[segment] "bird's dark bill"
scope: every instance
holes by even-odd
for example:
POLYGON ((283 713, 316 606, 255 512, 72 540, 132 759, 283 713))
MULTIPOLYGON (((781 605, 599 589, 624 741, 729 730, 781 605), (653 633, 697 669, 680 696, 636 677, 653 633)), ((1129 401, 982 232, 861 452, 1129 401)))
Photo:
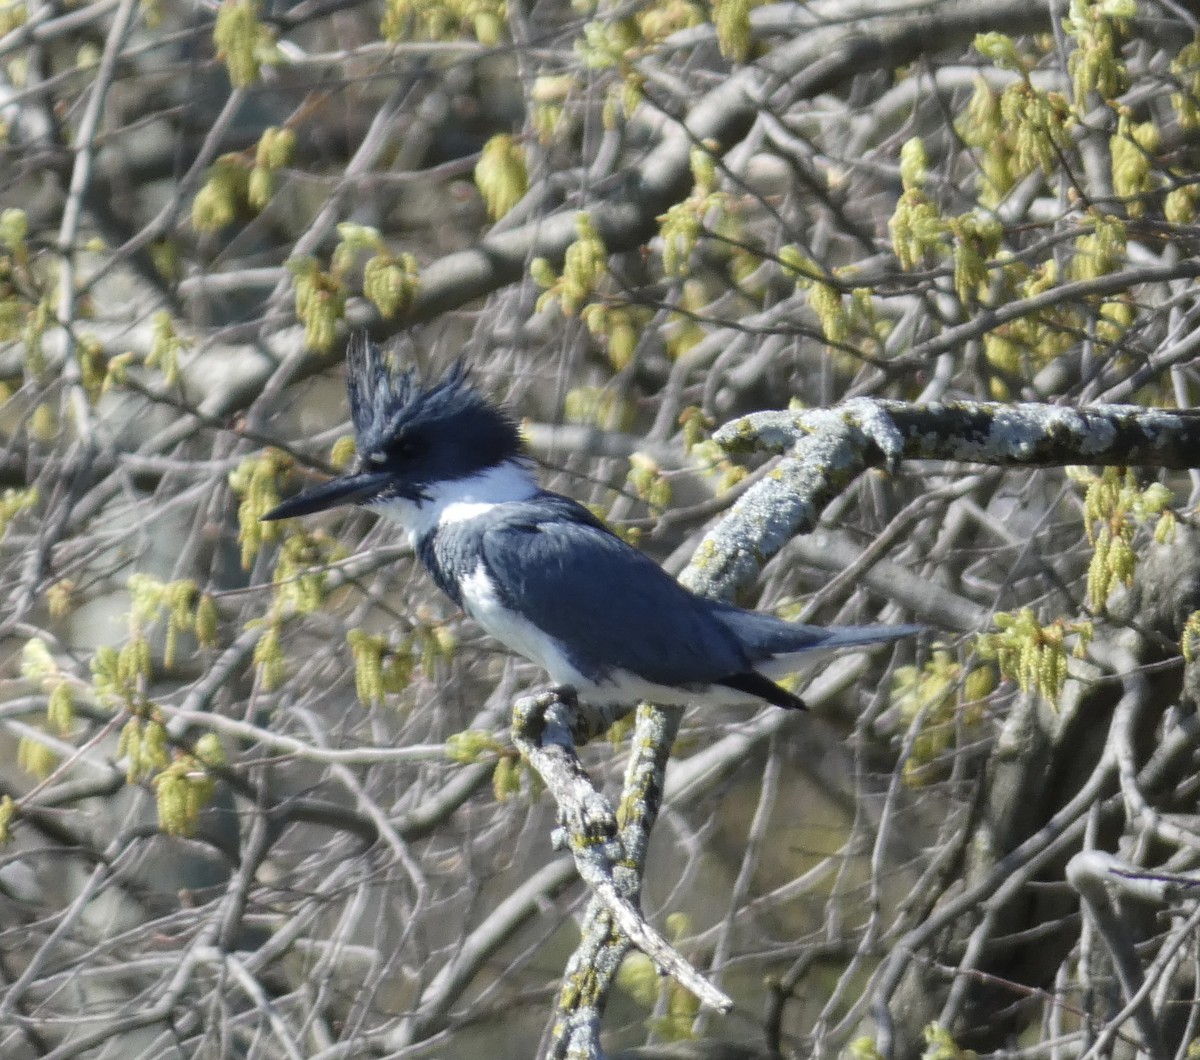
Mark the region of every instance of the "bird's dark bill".
POLYGON ((262 517, 266 521, 278 520, 309 515, 343 505, 365 502, 377 496, 388 483, 389 475, 381 472, 367 472, 337 477, 283 502, 262 517))

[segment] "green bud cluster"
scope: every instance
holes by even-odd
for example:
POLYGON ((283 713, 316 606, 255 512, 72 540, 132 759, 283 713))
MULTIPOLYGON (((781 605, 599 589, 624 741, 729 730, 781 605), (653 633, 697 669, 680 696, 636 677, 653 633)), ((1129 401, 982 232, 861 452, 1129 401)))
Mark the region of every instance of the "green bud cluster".
POLYGON ((484 146, 474 172, 476 184, 484 200, 489 216, 494 219, 499 219, 509 212, 524 196, 528 187, 528 174, 524 147, 515 137, 505 134, 498 134, 491 137, 484 146))
MULTIPOLYGON (((694 1027, 700 1006, 698 999, 673 978, 660 976, 651 958, 638 951, 631 951, 622 962, 617 974, 616 984, 642 1008, 654 1012, 645 1021, 647 1027, 656 1038, 669 1042, 683 1042, 695 1039, 694 1027)), ((681 944, 693 931, 692 919, 685 914, 675 913, 668 916, 666 925, 668 937, 674 946, 681 944)))
MULTIPOLYGON (((984 335, 984 353, 989 364, 1011 379, 1027 378, 1065 352, 1075 341, 1074 336, 1084 325, 1082 315, 1074 308, 1061 306, 1022 316, 984 335)), ((1012 263, 1000 269, 997 300, 1033 298, 1058 284, 1057 264, 1052 258, 1033 269, 1021 263, 1012 263)), ((1011 396, 1008 380, 994 377, 990 381, 991 394, 997 400, 1006 400, 1011 396)))
POLYGON ((1176 187, 1165 196, 1163 205, 1164 215, 1170 223, 1180 225, 1189 225, 1193 223, 1197 214, 1197 202, 1200 197, 1200 186, 1188 183, 1176 187))
POLYGON ((37 636, 27 641, 23 647, 20 668, 21 677, 28 681, 40 683, 57 678, 60 670, 45 641, 37 636))
MULTIPOLYGON (((54 255, 34 252, 28 243, 28 218, 24 209, 7 208, 0 212, 0 344, 20 339, 24 345, 26 366, 31 374, 40 375, 46 370, 41 340, 55 322, 58 280, 58 263, 54 255)), ((79 308, 85 311, 87 304, 85 299, 79 308)))
POLYGON ((595 426, 604 430, 626 431, 632 427, 635 411, 630 401, 610 388, 582 386, 569 390, 564 399, 564 417, 567 422, 595 426))
POLYGON ((466 765, 493 760, 493 792, 497 802, 504 802, 520 793, 523 777, 532 780, 533 774, 527 764, 509 748, 505 747, 493 734, 484 730, 471 729, 450 735, 445 742, 445 755, 452 761, 466 765))
POLYGON ((260 0, 222 0, 215 22, 213 36, 218 58, 225 62, 231 82, 235 87, 242 88, 250 86, 258 79, 262 65, 270 65, 278 61, 273 29, 259 21, 260 0))
POLYGON ((197 193, 192 203, 191 224, 197 232, 216 232, 234 222, 242 209, 263 210, 274 193, 276 173, 289 163, 295 146, 295 133, 289 128, 270 127, 265 130, 256 146, 253 160, 245 153, 232 152, 218 157, 209 171, 204 184, 197 193))
POLYGON ((370 258, 364 267, 363 290, 365 297, 373 303, 385 319, 391 319, 408 308, 417 292, 419 283, 419 267, 416 259, 411 253, 403 253, 397 256, 381 253, 370 258))
POLYGON ((702 280, 692 278, 684 280, 679 289, 675 310, 669 314, 667 325, 659 334, 665 341, 668 356, 673 360, 681 356, 704 339, 707 333, 703 323, 704 315, 711 300, 709 288, 702 280))
POLYGON ((75 580, 68 578, 61 578, 52 583, 46 590, 46 596, 47 608, 52 618, 59 619, 64 617, 72 611, 74 604, 75 580))
POLYGON ((1063 20, 1063 28, 1075 45, 1068 59, 1068 71, 1072 79, 1075 107, 1081 113, 1086 109, 1089 92, 1096 91, 1106 100, 1114 99, 1128 88, 1128 73, 1120 54, 1118 35, 1121 20, 1134 17, 1137 12, 1135 0, 1071 0, 1068 17, 1063 20))
POLYGON ((637 59, 642 57, 646 45, 639 23, 632 18, 614 18, 607 17, 586 22, 583 27, 583 36, 575 41, 574 50, 587 69, 598 70, 615 69, 622 72, 629 70, 637 59))
POLYGON ((974 148, 980 164, 980 204, 989 207, 997 205, 1016 183, 1018 176, 1015 165, 1011 131, 1006 125, 1002 111, 1000 94, 994 91, 983 77, 976 77, 973 95, 956 126, 957 133, 968 146, 974 148))
POLYGON ((652 47, 678 31, 699 26, 708 20, 708 8, 703 7, 692 0, 666 0, 660 3, 641 9, 635 16, 639 31, 647 46, 652 47))
POLYGON ((1119 583, 1131 585, 1138 559, 1133 543, 1137 527, 1153 519, 1155 523, 1153 537, 1162 544, 1174 534, 1175 516, 1170 506, 1175 498, 1169 488, 1160 483, 1152 483, 1144 489, 1140 488, 1132 471, 1106 467, 1099 475, 1082 468, 1070 468, 1067 474, 1086 488, 1084 503, 1084 524, 1088 540, 1093 549, 1087 580, 1089 604, 1095 612, 1102 610, 1112 590, 1119 583))
POLYGON ((716 31, 718 45, 721 55, 735 63, 742 63, 749 57, 752 43, 752 35, 750 19, 751 4, 750 0, 712 0, 712 18, 716 31))
POLYGON ((56 320, 57 292, 50 290, 50 286, 57 283, 58 272, 57 267, 38 270, 36 261, 31 264, 27 274, 28 281, 34 285, 41 283, 42 296, 29 308, 29 302, 24 308, 24 325, 19 334, 25 349, 25 361, 28 371, 35 376, 42 375, 46 369, 43 345, 43 339, 56 320))
POLYGON ((163 661, 167 670, 174 666, 180 632, 197 633, 199 608, 202 598, 195 580, 189 579, 163 582, 144 574, 133 574, 127 583, 131 599, 130 626, 131 638, 142 638, 145 627, 156 622, 165 614, 167 622, 163 661))
POLYGON ((682 1042, 695 1040, 694 1025, 700 1010, 700 1000, 674 978, 668 977, 663 981, 662 988, 665 993, 663 1012, 646 1020, 647 1027, 656 1037, 669 1042, 682 1042))
POLYGON ((92 676, 91 690, 97 702, 102 706, 112 709, 141 710, 146 702, 139 686, 142 680, 148 678, 150 661, 148 654, 142 653, 140 645, 127 644, 120 650, 110 645, 101 646, 94 652, 90 664, 92 676))
POLYGON ((330 450, 329 463, 339 472, 348 469, 356 454, 356 443, 353 435, 342 435, 335 442, 330 450))
POLYGON ((507 4, 502 0, 386 0, 385 12, 381 24, 381 33, 390 44, 414 38, 442 41, 452 40, 465 33, 474 37, 481 45, 494 46, 501 40, 507 23, 507 4))
POLYGON ((1023 692, 1037 691, 1051 705, 1057 705, 1067 675, 1067 660, 1066 639, 1070 634, 1076 637, 1075 655, 1082 656, 1092 635, 1092 626, 1090 622, 1068 623, 1060 618, 1046 626, 1040 625, 1031 609, 1025 608, 1015 615, 1001 612, 994 616, 995 633, 979 634, 975 648, 982 658, 996 661, 1002 674, 1016 681, 1023 692))
POLYGON ((198 232, 217 232, 234 221, 242 204, 248 202, 249 180, 249 171, 246 159, 238 153, 230 153, 218 157, 208 172, 205 182, 193 199, 191 215, 191 226, 198 232))
POLYGON ((262 692, 272 692, 282 684, 286 675, 286 656, 283 649, 281 634, 281 620, 276 613, 259 622, 266 628, 256 643, 251 660, 257 669, 258 682, 262 692))
POLYGON ((6 488, 0 495, 0 537, 6 532, 10 523, 22 512, 33 509, 38 504, 40 497, 38 487, 25 487, 23 488, 6 488))
POLYGON ((132 785, 143 779, 149 779, 156 773, 166 768, 170 763, 169 743, 167 731, 160 718, 153 715, 146 717, 136 714, 130 717, 122 728, 118 742, 116 758, 126 760, 126 781, 132 785))
POLYGON ((30 734, 20 737, 17 750, 17 767, 42 781, 51 774, 58 763, 58 754, 45 742, 30 734))
POLYGON ((690 271, 690 259, 699 240, 703 227, 704 204, 692 197, 675 204, 660 219, 660 237, 662 241, 662 256, 663 270, 666 276, 685 277, 690 271))
POLYGON ((971 305, 986 295, 989 277, 988 265, 998 252, 1003 235, 1003 227, 995 217, 971 211, 949 221, 949 230, 953 238, 954 284, 956 293, 964 305, 971 305))
POLYGON ((612 305, 601 302, 591 302, 582 309, 580 316, 593 336, 605 342, 610 363, 617 372, 627 367, 632 361, 644 326, 649 316, 646 310, 634 306, 612 305))
POLYGON ((566 104, 576 84, 576 78, 569 74, 557 75, 541 75, 536 78, 529 94, 530 107, 530 123, 537 134, 540 144, 549 145, 561 136, 563 121, 566 114, 566 104))
POLYGON ((178 383, 180 374, 179 355, 190 343, 176 333, 173 317, 168 311, 163 310, 156 313, 153 318, 152 329, 152 345, 146 356, 145 363, 147 367, 156 368, 162 371, 168 384, 173 386, 178 383))
POLYGON ((89 332, 84 332, 77 337, 75 345, 75 358, 80 370, 80 381, 89 401, 94 405, 106 389, 105 385, 108 378, 108 370, 103 345, 97 336, 89 332))
POLYGON ((1190 614, 1183 627, 1180 644, 1181 653, 1188 664, 1193 663, 1197 657, 1197 649, 1200 645, 1200 610, 1190 614))
POLYGON ((938 648, 923 666, 903 666, 894 671, 891 701, 906 726, 912 726, 920 717, 921 726, 902 770, 905 784, 916 787, 929 783, 935 777, 935 768, 945 753, 953 747, 960 729, 977 727, 984 719, 983 701, 996 687, 996 675, 992 665, 979 666, 969 671, 946 650, 938 648))
POLYGON ((42 402, 35 407, 29 419, 27 428, 30 439, 37 442, 48 444, 57 440, 59 431, 59 420, 54 408, 46 402, 42 402))
POLYGON ((641 1007, 648 1010, 654 1007, 659 997, 660 977, 658 971, 651 958, 638 950, 631 950, 621 963, 616 980, 618 986, 641 1007))
POLYGON ((847 1060, 884 1060, 883 1056, 879 1049, 875 1039, 867 1035, 862 1035, 852 1040, 846 1048, 847 1060))
POLYGON ((449 663, 457 651, 457 641, 452 630, 444 624, 422 622, 414 626, 407 635, 394 644, 386 637, 355 628, 348 631, 347 638, 355 668, 356 693, 360 702, 367 706, 383 704, 386 695, 400 693, 408 687, 418 666, 427 674, 433 674, 439 665, 449 663))
POLYGON ((1200 32, 1196 37, 1180 51, 1170 66, 1170 72, 1179 82, 1179 90, 1171 95, 1172 105, 1176 112, 1179 124, 1184 129, 1194 129, 1200 127, 1200 32))
POLYGON ((538 285, 546 289, 537 301, 537 311, 542 312, 556 301, 564 315, 573 316, 579 312, 584 302, 593 294, 607 270, 607 248, 586 213, 576 214, 576 228, 578 237, 565 251, 562 275, 556 275, 548 260, 536 257, 531 263, 531 276, 538 285))
POLYGON ((902 145, 899 160, 899 168, 903 190, 909 191, 921 188, 925 184, 928 173, 928 159, 923 142, 919 137, 912 137, 902 145))
POLYGON ((930 253, 941 253, 944 249, 948 227, 936 206, 924 192, 923 187, 927 178, 928 162, 923 142, 914 136, 902 146, 900 157, 900 174, 903 189, 889 223, 894 251, 902 268, 911 269, 918 267, 930 253))
POLYGON ((1123 201, 1129 217, 1139 217, 1145 212, 1144 197, 1156 187, 1152 175, 1152 157, 1159 147, 1160 137, 1158 127, 1152 122, 1134 124, 1131 120, 1128 110, 1123 108, 1118 120, 1118 130, 1110 140, 1113 191, 1123 201))
MULTIPOLYGON (((1032 63, 1017 57, 999 65, 1020 71, 1022 77, 997 94, 982 77, 976 79, 973 95, 955 128, 965 143, 974 148, 980 163, 980 205, 996 206, 1020 180, 1038 167, 1048 175, 1056 170, 1064 153, 1070 148, 1071 108, 1062 93, 1039 90, 1028 77, 1032 63)), ((1016 56, 1014 43, 1002 34, 985 34, 975 40, 978 49, 982 38, 991 38, 992 50, 1016 56), (997 38, 1007 42, 1002 46, 996 43, 997 38)))
POLYGON ((678 422, 681 428, 685 450, 690 453, 698 445, 707 439, 715 423, 712 417, 707 414, 698 406, 692 405, 683 409, 678 418, 678 422))
POLYGON ((1064 97, 1060 93, 1040 91, 1029 82, 1017 82, 1005 89, 1000 98, 1000 109, 1003 120, 1012 134, 1015 173, 1020 177, 1039 167, 1047 175, 1055 171, 1063 153, 1070 144, 1069 129, 1070 110, 1064 97))
POLYGON ((35 637, 26 642, 22 650, 20 672, 23 679, 37 686, 48 695, 46 716, 47 728, 64 737, 71 736, 75 726, 75 705, 71 679, 62 672, 43 639, 35 637))
POLYGON ((363 293, 387 320, 410 307, 419 287, 419 268, 416 258, 410 253, 393 254, 376 228, 355 223, 345 222, 338 225, 340 240, 333 253, 330 274, 334 282, 343 285, 358 256, 365 251, 372 252, 363 269, 363 293))
POLYGON ((470 729, 449 735, 445 742, 445 753, 447 758, 460 764, 474 764, 488 759, 494 756, 499 756, 504 749, 499 740, 491 733, 486 730, 476 729, 470 729))
POLYGON ((1097 343, 1115 346, 1122 341, 1123 337, 1136 318, 1136 302, 1127 294, 1106 301, 1101 304, 1096 321, 1095 332, 1097 343))
POLYGON ((7 2, 0 10, 0 37, 10 33, 26 24, 28 17, 28 6, 22 2, 7 2))
POLYGON ((71 735, 74 730, 76 717, 74 700, 70 684, 65 679, 54 683, 49 695, 47 705, 47 723, 50 729, 65 737, 71 735))
POLYGON ((0 242, 7 252, 27 262, 28 249, 26 241, 28 233, 28 219, 25 211, 18 208, 6 208, 0 214, 0 242))
POLYGON ((1074 279, 1084 280, 1095 279, 1115 271, 1125 260, 1127 237, 1125 224, 1120 218, 1093 211, 1088 215, 1092 228, 1091 232, 1080 236, 1075 243, 1076 252, 1071 263, 1071 272, 1074 279))
POLYGON ((264 131, 256 148, 254 164, 249 175, 247 187, 247 201, 254 210, 263 210, 273 195, 275 190, 275 173, 290 163, 295 147, 296 137, 293 129, 271 126, 264 131))
POLYGON ((320 352, 331 350, 336 340, 336 326, 344 315, 346 294, 343 282, 336 273, 322 271, 314 258, 290 259, 287 264, 294 277, 296 314, 300 321, 305 324, 305 344, 308 349, 320 352))
POLYGON ((262 516, 280 503, 278 484, 279 476, 291 467, 291 459, 277 450, 267 449, 262 452, 245 458, 229 476, 229 484, 235 495, 241 498, 238 513, 241 560, 244 569, 250 569, 263 544, 278 540, 281 532, 279 522, 262 522, 262 516))
POLYGON ((17 814, 17 805, 10 796, 6 795, 0 797, 0 845, 6 845, 11 841, 12 837, 11 831, 13 822, 17 814))
POLYGON ((997 68, 1021 73, 1025 77, 1035 64, 1020 55, 1012 38, 1001 32, 988 32, 975 35, 973 46, 984 57, 991 61, 997 68))
POLYGON ((356 627, 347 631, 347 638, 354 664, 356 690, 359 701, 365 705, 382 704, 387 689, 383 666, 384 655, 387 650, 387 639, 381 635, 372 635, 356 627))
POLYGON ((780 249, 777 256, 785 274, 794 281, 799 289, 807 290, 809 306, 817 317, 826 340, 832 344, 844 343, 849 337, 851 329, 850 318, 840 289, 833 284, 825 281, 826 271, 794 245, 786 245, 780 249))
POLYGON ((301 528, 288 531, 279 550, 272 578, 275 607, 284 615, 316 613, 324 602, 329 565, 345 558, 348 553, 344 546, 335 538, 321 530, 309 532, 301 528))
POLYGON ((629 457, 630 469, 626 480, 628 485, 640 499, 644 501, 653 512, 661 513, 669 506, 672 494, 671 485, 658 462, 645 453, 635 452, 629 457))
POLYGON ((922 1060, 978 1060, 978 1054, 973 1050, 963 1048, 955 1040, 949 1031, 938 1023, 934 1022, 926 1026, 923 1031, 926 1042, 926 1047, 922 1054, 922 1060))
POLYGON ((746 467, 731 460, 725 450, 713 439, 705 439, 692 445, 691 454, 694 461, 700 461, 702 471, 706 476, 717 478, 716 489, 717 494, 721 494, 732 488, 749 474, 746 467))
POLYGON ((225 762, 224 750, 216 734, 206 733, 199 738, 192 753, 177 752, 175 759, 153 779, 160 828, 167 835, 189 836, 194 833, 201 813, 212 801, 216 786, 211 770, 223 766, 225 762))
POLYGON ((503 803, 520 794, 523 778, 528 781, 531 793, 536 789, 537 776, 521 758, 510 755, 502 755, 497 759, 492 776, 493 795, 497 802, 503 803))
POLYGON ((710 228, 720 227, 726 205, 726 195, 717 188, 716 152, 719 148, 714 142, 692 147, 690 158, 694 189, 687 198, 671 206, 666 213, 658 218, 663 271, 667 276, 686 277, 690 274, 692 257, 708 222, 710 228))
POLYGON ((560 302, 568 315, 573 315, 607 270, 607 248, 592 224, 590 217, 581 211, 576 217, 577 238, 565 251, 562 278, 562 288, 559 294, 560 302))

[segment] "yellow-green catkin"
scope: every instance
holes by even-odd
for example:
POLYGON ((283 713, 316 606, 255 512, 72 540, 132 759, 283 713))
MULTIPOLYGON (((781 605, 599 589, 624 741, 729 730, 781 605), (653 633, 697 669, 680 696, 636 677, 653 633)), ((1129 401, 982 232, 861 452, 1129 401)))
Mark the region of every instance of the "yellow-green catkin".
POLYGON ((274 36, 271 28, 260 21, 260 0, 222 0, 215 22, 213 35, 217 50, 217 57, 225 62, 232 84, 238 88, 249 87, 258 79, 262 64, 274 61, 273 46, 274 36))
POLYGON ((0 798, 0 845, 4 845, 10 842, 12 838, 12 825, 17 813, 17 805, 10 796, 5 795, 0 798))
POLYGON ((1004 675, 1016 681, 1023 692, 1037 691, 1050 705, 1057 705, 1067 676, 1067 659, 1066 640, 1069 635, 1077 638, 1075 654, 1081 656, 1092 636, 1093 628, 1090 622, 1069 622, 1059 619, 1044 626, 1039 623, 1031 609, 1026 608, 1016 614, 997 613, 992 620, 998 632, 979 635, 976 648, 982 658, 995 661, 1004 675))
POLYGON ((1145 198, 1156 187, 1152 166, 1153 156, 1159 147, 1160 137, 1158 127, 1152 122, 1132 123, 1128 110, 1123 109, 1118 120, 1118 130, 1110 139, 1113 190, 1124 202, 1126 211, 1131 218, 1141 216, 1145 209, 1145 198))
POLYGON ((508 213, 526 193, 528 186, 528 177, 524 146, 511 135, 497 134, 487 141, 482 150, 480 158, 475 168, 475 180, 490 215, 493 219, 498 219, 508 213))
POLYGON ((722 55, 734 62, 742 63, 748 58, 752 43, 752 33, 750 20, 751 0, 713 0, 713 21, 716 29, 718 45, 722 55))
POLYGON ((336 340, 338 323, 344 315, 346 295, 343 279, 336 271, 323 271, 313 258, 290 259, 287 264, 294 277, 295 307, 298 319, 305 325, 306 349, 321 352, 331 349, 336 340))

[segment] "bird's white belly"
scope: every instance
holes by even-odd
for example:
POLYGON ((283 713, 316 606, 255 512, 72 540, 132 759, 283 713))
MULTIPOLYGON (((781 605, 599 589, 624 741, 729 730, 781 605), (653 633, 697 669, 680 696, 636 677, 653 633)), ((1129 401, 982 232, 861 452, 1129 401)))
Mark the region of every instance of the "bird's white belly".
POLYGON ((587 683, 568 661, 559 642, 547 634, 526 618, 504 606, 482 562, 474 572, 461 580, 459 586, 465 610, 483 629, 509 648, 546 670, 555 683, 576 686, 587 683))

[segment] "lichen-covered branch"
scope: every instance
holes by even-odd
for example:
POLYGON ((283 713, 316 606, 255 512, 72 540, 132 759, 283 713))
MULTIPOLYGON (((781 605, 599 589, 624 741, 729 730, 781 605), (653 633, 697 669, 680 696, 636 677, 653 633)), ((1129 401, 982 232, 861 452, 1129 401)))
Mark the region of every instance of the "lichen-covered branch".
POLYGON ((763 562, 791 538, 814 528, 822 510, 862 472, 873 467, 894 468, 900 460, 938 460, 1006 467, 1051 467, 1077 464, 1185 469, 1200 466, 1200 410, 1153 409, 1121 405, 1099 405, 1075 408, 1033 403, 1005 404, 960 401, 924 404, 858 399, 830 409, 755 413, 725 425, 714 436, 731 453, 762 451, 784 453, 777 467, 736 501, 730 515, 703 540, 690 571, 681 579, 694 588, 702 584, 698 572, 725 597, 754 577, 763 562))
POLYGON ((578 959, 568 968, 559 1000, 558 1024, 555 1029, 556 1049, 563 1056, 587 1055, 595 1037, 596 1019, 585 999, 596 991, 595 976, 606 986, 611 982, 625 949, 632 944, 652 958, 662 974, 671 975, 707 1005, 723 1012, 733 1007, 731 999, 703 979, 671 945, 645 919, 637 905, 640 879, 619 871, 630 866, 631 852, 625 846, 617 814, 591 781, 575 753, 576 743, 612 721, 558 691, 521 699, 514 707, 513 726, 514 743, 546 784, 558 806, 559 822, 556 843, 571 850, 578 872, 593 894, 594 917, 603 914, 621 943, 614 952, 600 952, 607 960, 580 966, 578 959))

